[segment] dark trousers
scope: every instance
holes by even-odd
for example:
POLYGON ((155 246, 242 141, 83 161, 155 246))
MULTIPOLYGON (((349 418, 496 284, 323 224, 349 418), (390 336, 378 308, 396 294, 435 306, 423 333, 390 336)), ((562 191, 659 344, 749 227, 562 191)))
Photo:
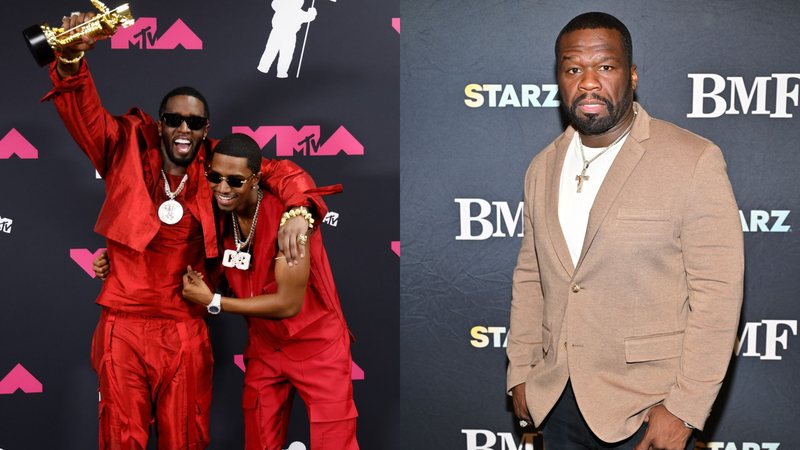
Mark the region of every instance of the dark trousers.
MULTIPOLYGON (((646 429, 645 423, 636 433, 628 439, 614 443, 607 443, 602 441, 591 431, 580 412, 570 383, 568 382, 564 392, 543 424, 542 430, 545 450, 633 450, 643 437, 646 429)), ((694 436, 687 443, 687 450, 694 450, 694 436)))

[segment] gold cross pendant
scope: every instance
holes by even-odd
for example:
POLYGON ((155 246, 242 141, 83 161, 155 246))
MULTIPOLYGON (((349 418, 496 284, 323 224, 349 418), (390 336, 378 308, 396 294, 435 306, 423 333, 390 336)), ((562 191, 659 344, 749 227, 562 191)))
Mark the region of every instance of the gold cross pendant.
POLYGON ((575 179, 577 180, 577 193, 581 193, 583 181, 585 180, 588 181, 590 177, 587 175, 585 175, 586 169, 582 170, 582 171, 580 175, 576 175, 575 179))

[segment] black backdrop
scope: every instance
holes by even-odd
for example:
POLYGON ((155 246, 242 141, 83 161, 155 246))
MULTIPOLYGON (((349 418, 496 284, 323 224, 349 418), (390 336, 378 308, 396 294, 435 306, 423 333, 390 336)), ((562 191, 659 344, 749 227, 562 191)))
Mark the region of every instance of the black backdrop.
POLYGON ((630 28, 639 77, 638 100, 653 117, 668 120, 714 141, 722 149, 742 216, 746 248, 746 290, 739 336, 742 344, 698 447, 721 450, 798 449, 800 342, 797 336, 800 240, 794 227, 800 199, 797 180, 800 127, 800 34, 800 6, 791 0, 760 2, 734 0, 646 2, 636 1, 453 1, 418 0, 402 2, 401 71, 401 242, 401 350, 402 434, 408 437, 407 448, 487 450, 492 449, 541 449, 539 441, 516 426, 505 391, 505 349, 512 274, 520 244, 521 218, 515 216, 522 198, 523 176, 532 158, 565 128, 550 93, 555 88, 554 41, 560 30, 572 17, 587 11, 606 11, 620 18, 630 28))
MULTIPOLYGON (((321 156, 293 142, 274 138, 264 146, 264 156, 286 155, 309 171, 319 185, 343 183, 346 192, 327 199, 334 216, 321 226, 347 320, 357 340, 352 348, 354 362, 364 371, 364 379, 354 380, 355 400, 360 413, 358 437, 363 448, 394 448, 390 438, 398 429, 398 256, 391 247, 399 238, 398 32, 391 25, 398 15, 398 3, 357 0, 316 0, 318 15, 310 27, 299 79, 296 75, 305 28, 301 28, 288 79, 276 79, 274 66, 268 75, 255 70, 268 36, 273 12, 269 1, 176 1, 134 0, 130 6, 136 18, 149 18, 150 38, 113 45, 103 40, 87 57, 106 108, 116 115, 135 105, 155 116, 161 98, 170 88, 187 84, 197 87, 209 100, 212 117, 211 135, 220 138, 238 127, 295 127, 262 129, 266 133, 299 129, 323 146, 334 135, 345 137, 339 154, 321 156)), ((0 272, 4 310, 0 319, 0 448, 6 450, 49 449, 84 449, 96 447, 97 383, 89 363, 89 343, 100 310, 94 303, 101 281, 92 279, 77 262, 86 263, 97 249, 105 246, 104 239, 92 231, 104 194, 101 180, 67 133, 52 105, 38 101, 51 88, 46 69, 37 67, 22 40, 21 30, 36 23, 60 24, 60 17, 74 10, 93 10, 89 1, 34 0, 25 2, 4 2, 0 9, 0 35, 4 92, 0 99, 0 272)), ((216 363, 212 412, 212 449, 242 448, 241 389, 243 374, 233 361, 247 340, 243 318, 222 315, 209 320, 216 363)), ((297 399, 288 444, 294 450, 309 446, 305 410, 297 399)))

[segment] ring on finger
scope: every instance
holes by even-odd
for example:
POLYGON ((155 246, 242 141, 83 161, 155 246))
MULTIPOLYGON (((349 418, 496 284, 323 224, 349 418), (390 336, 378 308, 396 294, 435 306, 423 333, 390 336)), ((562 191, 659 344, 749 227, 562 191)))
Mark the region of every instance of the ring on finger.
POLYGON ((308 237, 308 236, 304 234, 300 234, 297 236, 297 240, 300 245, 304 245, 307 243, 308 237))
POLYGON ((76 11, 72 11, 70 15, 72 17, 81 15, 80 14, 80 12, 76 11))

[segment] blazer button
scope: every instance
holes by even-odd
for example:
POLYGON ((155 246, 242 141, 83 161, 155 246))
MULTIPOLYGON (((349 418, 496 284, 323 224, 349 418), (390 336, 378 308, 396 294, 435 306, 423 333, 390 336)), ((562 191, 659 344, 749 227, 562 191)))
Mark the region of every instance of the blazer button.
POLYGON ((581 287, 579 285, 575 284, 573 284, 571 288, 572 292, 574 293, 578 293, 581 289, 581 287))

